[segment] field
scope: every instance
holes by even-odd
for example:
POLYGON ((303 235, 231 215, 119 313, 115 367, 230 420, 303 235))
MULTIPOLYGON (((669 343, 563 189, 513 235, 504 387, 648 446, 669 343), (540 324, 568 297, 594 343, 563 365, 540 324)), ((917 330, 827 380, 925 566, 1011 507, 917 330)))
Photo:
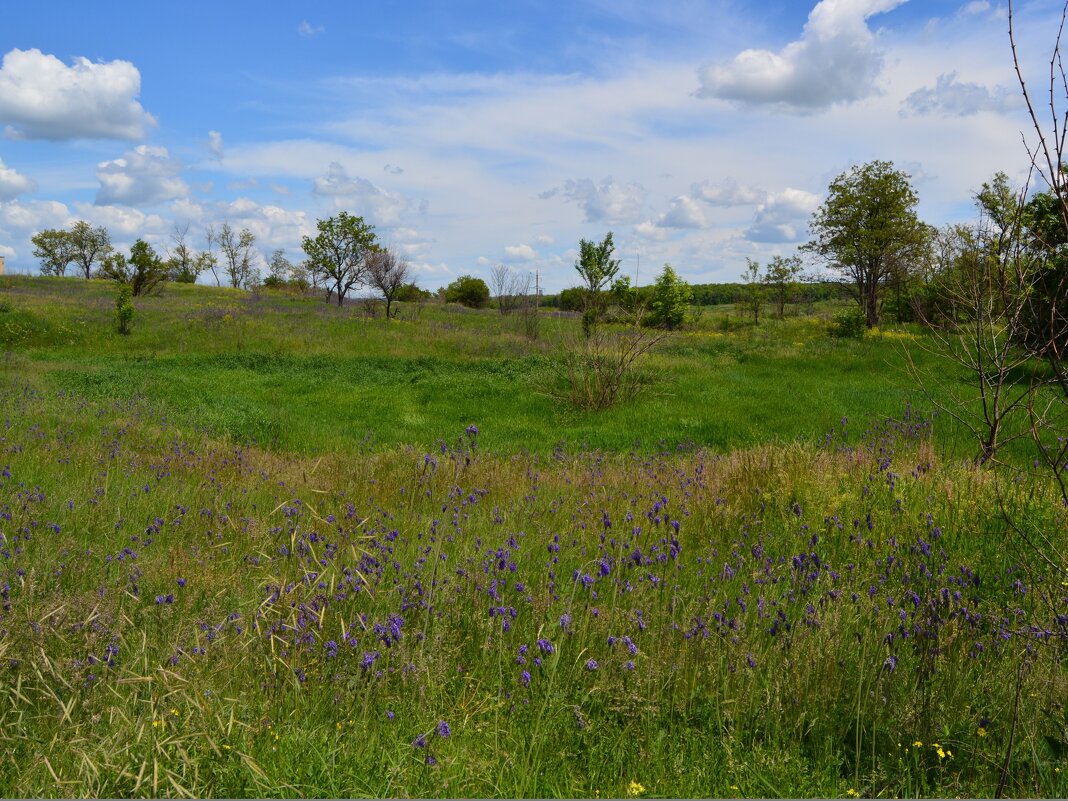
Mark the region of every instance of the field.
POLYGON ((851 341, 827 336, 828 308, 803 309, 753 328, 727 308, 707 310, 691 329, 667 339, 642 366, 644 393, 607 411, 578 411, 558 401, 559 353, 579 336, 576 319, 546 316, 537 342, 496 312, 413 304, 395 322, 311 299, 176 285, 138 303, 130 336, 114 333, 114 289, 101 281, 9 278, 0 287, 0 437, 0 792, 5 796, 939 796, 1068 795, 1067 581, 1022 542, 1019 530, 1039 532, 1062 554, 1068 522, 1054 489, 1027 472, 1027 443, 1016 442, 999 471, 973 468, 974 444, 918 386, 927 374, 966 384, 928 351, 923 330, 897 327, 851 341))

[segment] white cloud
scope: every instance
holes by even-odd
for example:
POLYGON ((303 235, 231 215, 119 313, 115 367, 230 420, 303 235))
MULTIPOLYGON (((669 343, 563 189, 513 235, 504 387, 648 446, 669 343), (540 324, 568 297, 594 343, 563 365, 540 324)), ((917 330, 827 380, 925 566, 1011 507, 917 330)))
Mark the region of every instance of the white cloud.
POLYGON ((34 181, 5 165, 2 158, 0 158, 0 201, 12 199, 18 195, 34 191, 37 187, 34 181))
POLYGON ((800 39, 788 44, 778 52, 760 49, 745 49, 728 63, 709 66, 701 71, 699 96, 735 101, 748 105, 767 106, 794 112, 810 112, 840 103, 848 103, 867 97, 875 91, 875 81, 883 65, 883 56, 867 23, 868 17, 891 10, 906 0, 822 0, 811 11, 800 39))
POLYGON ((686 195, 680 195, 675 198, 667 212, 660 217, 656 224, 663 228, 690 229, 700 229, 708 226, 703 212, 694 199, 686 195))
POLYGON ((101 184, 96 196, 96 202, 101 205, 118 203, 134 205, 160 202, 186 196, 189 188, 180 177, 181 166, 170 157, 166 148, 144 145, 139 145, 116 159, 99 163, 95 172, 101 184))
POLYGON ((1023 100, 1019 90, 1011 91, 1003 86, 996 86, 992 89, 976 83, 966 83, 957 80, 956 71, 939 75, 933 88, 925 87, 910 93, 902 103, 901 114, 911 113, 920 115, 939 114, 950 116, 969 116, 981 112, 1004 113, 1023 107, 1023 100))
POLYGON ((651 220, 644 220, 634 226, 634 231, 637 236, 645 240, 661 242, 667 240, 671 235, 667 229, 658 226, 657 223, 651 220))
POLYGON ((209 211, 213 216, 213 222, 228 221, 235 229, 248 228, 256 237, 256 244, 261 250, 279 247, 291 247, 305 236, 315 235, 315 225, 306 212, 289 210, 275 205, 262 205, 248 198, 238 198, 231 202, 217 204, 209 211))
POLYGON ((560 195, 567 200, 574 202, 582 208, 587 222, 605 222, 609 223, 634 222, 640 218, 646 195, 645 188, 635 182, 619 183, 609 176, 597 184, 587 178, 577 180, 568 179, 562 188, 555 188, 539 195, 544 199, 560 195))
POLYGON ((532 261, 538 258, 538 253, 528 244, 513 245, 505 246, 504 249, 505 258, 510 261, 532 261))
POLYGON ((70 67, 57 58, 35 49, 25 50, 13 49, 4 56, 0 72, 0 123, 6 123, 6 134, 16 138, 60 140, 83 138, 141 139, 146 128, 156 124, 155 119, 145 111, 137 100, 140 90, 140 73, 132 63, 119 60, 95 63, 85 58, 76 58, 70 67))
POLYGON ((221 132, 211 129, 208 133, 208 148, 216 160, 220 160, 223 158, 224 150, 223 138, 221 132))
POLYGON ((63 203, 52 200, 12 201, 0 204, 0 228, 32 233, 48 228, 65 228, 72 220, 68 207, 63 203))
POLYGON ((691 195, 713 206, 719 206, 728 207, 732 206, 755 205, 764 201, 768 195, 765 191, 748 185, 742 185, 732 178, 728 178, 718 183, 707 181, 691 184, 691 195))
POLYGON ((130 206, 75 203, 78 219, 84 219, 94 225, 102 225, 108 229, 115 239, 132 239, 142 237, 150 240, 153 235, 161 235, 167 231, 169 225, 159 214, 150 214, 130 206))
POLYGON ((819 196, 801 189, 787 188, 781 192, 770 195, 766 201, 758 206, 752 225, 745 231, 745 236, 750 242, 771 243, 790 243, 799 241, 805 235, 810 217, 819 206, 819 196))
POLYGON ((991 10, 991 4, 986 0, 972 0, 959 8, 958 12, 961 16, 974 15, 979 15, 991 10))
POLYGON ((322 25, 313 25, 306 20, 302 20, 296 29, 299 35, 306 38, 311 38, 325 32, 325 27, 322 25))
POLYGON ((329 164, 327 174, 313 179, 313 193, 320 196, 333 197, 338 207, 346 206, 350 207, 363 216, 372 218, 368 221, 378 224, 394 224, 410 209, 410 203, 402 195, 385 190, 365 178, 349 176, 347 171, 341 163, 334 161, 329 164))

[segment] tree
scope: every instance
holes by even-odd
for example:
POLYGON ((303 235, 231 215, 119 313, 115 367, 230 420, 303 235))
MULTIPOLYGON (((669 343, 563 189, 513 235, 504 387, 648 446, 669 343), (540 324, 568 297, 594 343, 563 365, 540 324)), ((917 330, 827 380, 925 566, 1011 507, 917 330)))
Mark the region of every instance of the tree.
POLYGON ((221 281, 218 272, 218 258, 215 252, 215 245, 218 244, 218 235, 213 225, 208 225, 205 236, 206 239, 205 250, 197 255, 196 261, 199 272, 210 271, 215 279, 217 286, 221 286, 221 281))
POLYGON ((116 315, 119 333, 125 335, 129 334, 131 322, 134 314, 134 307, 132 301, 132 291, 129 283, 119 283, 116 299, 116 315))
POLYGON ((201 269, 201 263, 194 251, 189 247, 187 239, 189 224, 181 225, 175 222, 171 236, 173 247, 172 253, 167 263, 168 271, 170 280, 180 283, 196 283, 201 269))
POLYGON ((278 288, 282 288, 288 285, 293 274, 294 270, 294 265, 286 258, 284 249, 279 248, 273 251, 268 261, 268 275, 263 282, 266 287, 278 288))
POLYGON ((604 312, 606 304, 602 291, 611 284, 619 269, 622 260, 612 258, 614 252, 613 233, 609 231, 601 243, 581 239, 579 258, 575 264, 575 268, 584 282, 583 332, 588 337, 604 312))
POLYGON ((650 310, 651 314, 651 321, 654 326, 673 330, 681 327, 684 323, 692 295, 689 284, 680 278, 669 264, 665 264, 663 270, 655 282, 650 310))
POLYGON ((394 251, 389 249, 384 249, 368 255, 368 283, 378 291, 386 303, 386 316, 387 320, 391 318, 391 306, 401 289, 405 286, 409 276, 409 264, 394 251))
POLYGON ((747 257, 747 269, 741 276, 744 282, 742 298, 742 307, 753 314, 754 325, 759 324, 759 315, 763 302, 765 289, 760 271, 760 263, 747 257))
POLYGON ((139 238, 131 247, 129 259, 118 251, 111 252, 104 258, 99 275, 104 278, 129 285, 133 296, 141 296, 149 294, 160 286, 168 278, 168 265, 162 261, 151 246, 139 238))
POLYGON ((224 260, 224 268, 230 280, 231 286, 235 288, 247 288, 254 277, 254 269, 252 265, 252 249, 256 238, 247 228, 235 233, 228 222, 224 222, 218 236, 218 244, 224 260))
POLYGON ((326 283, 328 288, 327 300, 332 295, 336 297, 338 306, 342 305, 347 294, 354 287, 365 282, 367 274, 367 256, 377 249, 374 227, 366 222, 359 216, 352 216, 343 211, 335 217, 317 221, 318 234, 314 238, 304 237, 302 247, 308 258, 308 265, 311 272, 326 283))
POLYGON ((444 293, 445 302, 458 303, 473 308, 481 308, 487 303, 490 295, 489 286, 481 279, 468 275, 464 275, 459 277, 446 287, 444 293))
POLYGON ((802 266, 800 258, 795 256, 787 258, 775 255, 765 269, 763 280, 773 291, 777 306, 777 315, 780 319, 784 319, 784 309, 787 296, 796 289, 798 276, 801 272, 802 266))
POLYGON ((165 265, 152 247, 142 239, 138 239, 131 245, 129 263, 132 269, 130 285, 134 296, 148 295, 159 288, 167 278, 168 273, 165 265))
POLYGON ((505 314, 515 309, 521 297, 526 294, 530 284, 529 277, 525 277, 503 265, 497 265, 491 269, 491 283, 493 294, 497 299, 500 313, 505 314))
POLYGON ((917 198, 907 173, 896 170, 890 162, 874 161, 841 174, 830 184, 828 197, 814 214, 810 226, 815 239, 801 247, 841 273, 865 315, 868 328, 879 325, 883 289, 896 270, 918 258, 918 252, 925 239, 925 228, 915 214, 917 198))
POLYGON ((93 265, 103 259, 112 249, 109 233, 105 227, 101 226, 94 228, 86 221, 78 221, 73 224, 70 234, 73 256, 73 261, 78 263, 86 279, 91 277, 93 265))
POLYGON ((47 229, 32 236, 31 241, 34 245, 33 256, 41 260, 41 275, 49 275, 64 276, 67 268, 74 259, 73 243, 68 231, 52 229, 47 229))

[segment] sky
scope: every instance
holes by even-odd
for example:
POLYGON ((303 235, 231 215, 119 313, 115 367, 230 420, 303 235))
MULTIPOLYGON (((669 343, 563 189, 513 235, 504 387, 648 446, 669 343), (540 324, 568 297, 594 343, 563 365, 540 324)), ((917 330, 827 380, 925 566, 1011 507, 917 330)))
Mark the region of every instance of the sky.
MULTIPOLYGON (((738 281, 747 260, 791 255, 809 238, 808 223, 834 178, 856 164, 885 159, 912 176, 921 218, 936 226, 974 218, 973 194, 999 169, 1021 182, 1026 176, 1029 123, 1013 69, 1005 4, 989 0, 657 0, 328 2, 279 3, 189 0, 181 5, 117 1, 4 3, 0 40, 0 248, 11 272, 36 272, 30 236, 83 219, 108 228, 116 245, 125 248, 140 236, 166 254, 177 224, 199 248, 208 224, 250 228, 262 259, 278 248, 299 262, 301 239, 342 209, 374 224, 379 239, 409 260, 417 284, 432 290, 465 273, 488 278, 495 264, 538 276, 546 292, 575 285, 578 242, 613 233, 623 272, 648 284, 667 262, 690 283, 738 281)), ((1062 7, 1060 0, 1017 0, 1014 13, 1024 73, 1041 92, 1062 7)))

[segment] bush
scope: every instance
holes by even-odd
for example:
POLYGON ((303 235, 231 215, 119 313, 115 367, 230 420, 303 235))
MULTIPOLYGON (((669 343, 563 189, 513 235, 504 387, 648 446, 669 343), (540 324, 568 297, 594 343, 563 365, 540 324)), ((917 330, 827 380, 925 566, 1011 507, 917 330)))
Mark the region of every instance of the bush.
POLYGON ((133 295, 133 291, 130 283, 119 283, 116 301, 118 329, 120 334, 129 334, 134 310, 132 299, 133 295))
POLYGON ((865 314, 857 307, 837 313, 833 318, 830 327, 830 335, 835 338, 848 338, 859 339, 863 337, 867 329, 867 320, 865 314))
POLYGON ((422 302, 430 300, 433 296, 433 293, 419 287, 413 282, 402 285, 397 291, 394 300, 400 302, 422 302))
POLYGON ((578 311, 583 308, 584 296, 584 289, 576 287, 563 290, 559 294, 559 299, 558 304, 560 309, 564 311, 578 311))
POLYGON ((481 279, 468 275, 462 275, 445 288, 445 302, 458 303, 473 308, 480 308, 486 305, 489 299, 490 293, 488 285, 481 279))
POLYGON ((688 283, 678 277, 671 265, 666 264, 654 287, 649 322, 652 326, 674 330, 681 327, 685 321, 692 293, 688 283))

